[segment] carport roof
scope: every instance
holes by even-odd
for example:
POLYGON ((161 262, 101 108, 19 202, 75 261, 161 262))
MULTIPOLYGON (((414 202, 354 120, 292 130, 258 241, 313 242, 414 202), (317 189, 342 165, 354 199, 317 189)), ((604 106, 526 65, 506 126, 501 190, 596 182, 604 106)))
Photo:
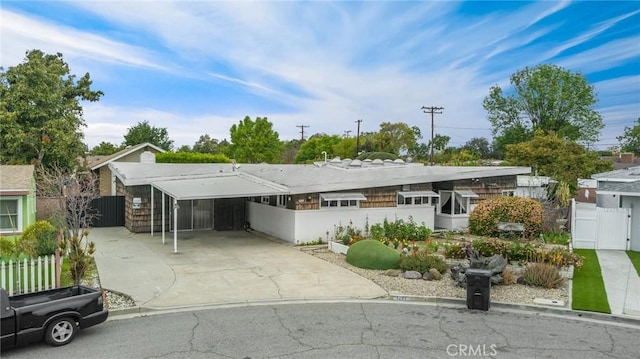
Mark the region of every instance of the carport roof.
POLYGON ((178 200, 195 199, 228 198, 256 196, 263 196, 285 194, 289 193, 286 187, 275 184, 243 173, 236 172, 229 174, 221 174, 210 177, 185 179, 157 181, 150 183, 156 188, 178 200))

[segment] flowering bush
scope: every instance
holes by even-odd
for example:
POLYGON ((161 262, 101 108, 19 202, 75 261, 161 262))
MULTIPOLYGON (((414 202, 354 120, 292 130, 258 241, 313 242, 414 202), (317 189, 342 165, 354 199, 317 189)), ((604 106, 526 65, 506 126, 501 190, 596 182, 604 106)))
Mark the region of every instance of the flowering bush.
POLYGON ((538 201, 529 198, 502 196, 485 200, 479 203, 469 217, 469 230, 472 234, 484 236, 499 236, 498 223, 500 222, 523 223, 525 228, 524 235, 530 238, 538 237, 542 230, 543 214, 543 207, 538 201))
POLYGON ((445 249, 444 254, 445 258, 458 259, 467 259, 467 254, 466 250, 469 244, 461 242, 456 243, 447 243, 443 244, 445 249))

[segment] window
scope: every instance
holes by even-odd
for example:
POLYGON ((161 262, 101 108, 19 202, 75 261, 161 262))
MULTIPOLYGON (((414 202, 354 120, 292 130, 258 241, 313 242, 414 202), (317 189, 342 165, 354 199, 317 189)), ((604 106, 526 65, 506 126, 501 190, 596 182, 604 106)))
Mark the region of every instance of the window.
POLYGON ((468 214, 471 203, 471 198, 475 198, 480 197, 472 191, 468 190, 459 190, 457 191, 440 191, 440 196, 441 202, 438 213, 456 215, 464 214, 468 214))
POLYGON ((366 197, 360 193, 320 193, 320 204, 321 208, 346 208, 353 207, 358 208, 360 201, 366 200, 366 197))
POLYGON ((280 207, 286 207, 288 201, 287 200, 287 195, 278 195, 277 198, 277 205, 280 207))
POLYGON ((0 200, 0 231, 4 233, 22 232, 21 207, 21 203, 20 198, 16 197, 5 197, 0 200))
POLYGON ((415 191, 411 192, 398 192, 398 205, 430 205, 434 206, 437 205, 439 195, 432 191, 415 191))
POLYGON ((270 202, 270 197, 268 196, 262 196, 261 199, 261 203, 265 204, 269 204, 270 202))
POLYGON ((502 195, 505 196, 509 196, 513 197, 515 194, 515 190, 502 190, 502 195))

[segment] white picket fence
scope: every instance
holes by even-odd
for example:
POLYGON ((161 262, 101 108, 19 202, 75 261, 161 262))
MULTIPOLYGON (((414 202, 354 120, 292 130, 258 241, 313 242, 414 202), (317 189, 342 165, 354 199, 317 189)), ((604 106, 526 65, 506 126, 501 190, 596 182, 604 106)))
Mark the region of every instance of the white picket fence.
MULTIPOLYGON (((7 291, 10 296, 16 294, 21 294, 46 290, 56 288, 57 283, 56 276, 56 266, 55 255, 39 257, 35 259, 25 259, 16 261, 12 260, 4 261, 0 261, 0 282, 2 287, 7 291)), ((60 257, 60 269, 62 265, 63 257, 60 257)))

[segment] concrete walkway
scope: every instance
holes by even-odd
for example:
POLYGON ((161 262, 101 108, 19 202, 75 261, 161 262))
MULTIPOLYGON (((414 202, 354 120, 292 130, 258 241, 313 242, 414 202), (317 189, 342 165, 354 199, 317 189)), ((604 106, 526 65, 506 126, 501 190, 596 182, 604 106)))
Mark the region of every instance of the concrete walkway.
POLYGON ((615 315, 625 315, 640 316, 640 279, 628 256, 624 251, 610 250, 597 250, 596 252, 602 272, 603 279, 611 311, 615 315))
POLYGON ((131 296, 139 307, 158 309, 227 303, 276 300, 379 298, 386 296, 387 292, 372 282, 348 270, 301 252, 298 248, 248 232, 226 232, 208 231, 179 233, 178 253, 173 253, 172 239, 167 236, 166 245, 162 244, 161 235, 131 234, 124 228, 95 228, 91 230, 90 239, 96 243, 97 250, 94 255, 99 272, 101 284, 104 288, 121 292, 131 296))

